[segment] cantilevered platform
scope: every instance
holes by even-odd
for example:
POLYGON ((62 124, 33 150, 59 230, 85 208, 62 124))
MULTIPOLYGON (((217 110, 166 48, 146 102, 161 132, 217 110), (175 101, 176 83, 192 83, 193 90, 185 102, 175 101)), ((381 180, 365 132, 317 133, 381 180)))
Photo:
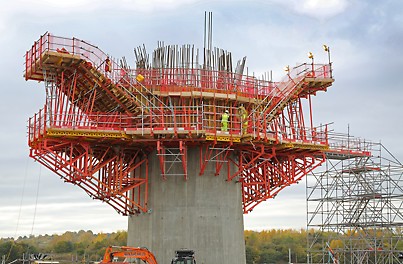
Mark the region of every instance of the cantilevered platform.
POLYGON ((369 155, 363 151, 333 147, 329 141, 328 126, 313 126, 311 98, 319 92, 325 92, 333 83, 331 64, 301 64, 289 70, 282 80, 276 82, 243 74, 245 58, 233 66, 230 52, 220 49, 203 49, 204 61, 199 63, 198 51, 192 46, 159 46, 149 55, 144 48, 135 50, 136 67, 131 69, 124 58, 119 62, 113 60, 96 46, 75 38, 66 38, 45 34, 27 52, 25 58, 25 80, 44 81, 47 96, 45 106, 29 120, 28 133, 30 156, 67 182, 82 188, 89 196, 107 203, 122 215, 129 215, 129 244, 147 246, 155 253, 159 262, 166 262, 174 249, 190 246, 198 251, 198 258, 203 263, 244 264, 244 250, 242 213, 249 213, 260 203, 274 197, 286 187, 296 183, 330 157, 358 154, 369 155), (217 253, 217 248, 226 248, 228 257, 224 257, 221 251, 217 253))
MULTIPOLYGON (((42 160, 47 154, 46 166, 51 167, 57 156, 69 156, 66 166, 73 166, 72 162, 77 160, 77 155, 83 159, 97 157, 99 164, 108 164, 101 161, 112 154, 111 147, 124 150, 120 155, 137 155, 138 151, 147 155, 148 151, 157 149, 162 174, 164 178, 169 175, 167 171, 171 149, 179 149, 177 160, 182 164, 184 178, 187 179, 187 147, 199 146, 205 157, 200 156, 200 163, 204 164, 217 155, 225 162, 229 154, 236 150, 244 156, 242 163, 237 164, 237 172, 227 175, 227 181, 242 176, 245 182, 249 182, 248 176, 268 165, 260 160, 270 160, 275 163, 289 162, 305 173, 317 166, 324 160, 324 153, 330 153, 326 127, 306 127, 301 101, 328 89, 334 81, 331 75, 331 64, 302 64, 292 68, 281 81, 275 82, 259 79, 253 76, 244 76, 238 72, 233 72, 210 65, 191 65, 187 64, 156 67, 143 61, 146 55, 140 55, 136 70, 112 60, 102 50, 82 40, 62 38, 47 34, 39 39, 26 54, 25 79, 44 81, 48 96, 46 105, 29 121, 29 142, 32 156, 42 160), (301 159, 303 165, 297 165, 301 159)), ((268 191, 245 196, 244 211, 248 212, 260 202, 274 196, 268 191)), ((127 201, 121 210, 126 214, 138 208, 145 210, 146 206, 126 197, 127 201)), ((153 63, 164 65, 164 53, 176 47, 160 48, 154 51, 153 63)), ((267 180, 250 179, 254 184, 244 184, 244 194, 252 191, 267 180)), ((80 179, 63 170, 58 172, 70 182, 80 179)), ((91 185, 80 185, 95 196, 105 200, 91 185)), ((269 183, 273 190, 283 189, 282 180, 269 183)), ((294 171, 289 184, 304 176, 294 171)), ((92 173, 84 168, 80 169, 74 165, 79 174, 92 173)), ((220 67, 230 62, 221 61, 220 67)), ((123 170, 132 170, 131 164, 123 170)), ((200 170, 202 174, 206 165, 202 165, 200 170)), ((97 176, 95 181, 105 181, 97 176)), ((216 168, 218 174, 222 164, 216 168)))

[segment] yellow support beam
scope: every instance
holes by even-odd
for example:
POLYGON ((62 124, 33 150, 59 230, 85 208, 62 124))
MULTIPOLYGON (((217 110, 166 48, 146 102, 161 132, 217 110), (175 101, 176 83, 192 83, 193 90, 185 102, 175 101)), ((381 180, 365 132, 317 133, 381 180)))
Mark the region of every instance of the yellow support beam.
POLYGON ((47 136, 58 137, 80 137, 101 138, 111 138, 115 139, 117 138, 130 139, 131 137, 120 131, 110 131, 102 130, 104 131, 90 130, 82 130, 64 129, 59 129, 51 128, 47 129, 47 136))
POLYGON ((314 144, 310 143, 296 142, 288 142, 286 143, 282 143, 278 144, 276 148, 279 149, 285 149, 289 148, 296 149, 300 149, 317 150, 328 150, 330 146, 326 145, 314 144))
POLYGON ((227 142, 231 142, 240 143, 241 141, 241 137, 232 135, 221 135, 210 134, 206 135, 206 140, 210 141, 214 141, 227 142))

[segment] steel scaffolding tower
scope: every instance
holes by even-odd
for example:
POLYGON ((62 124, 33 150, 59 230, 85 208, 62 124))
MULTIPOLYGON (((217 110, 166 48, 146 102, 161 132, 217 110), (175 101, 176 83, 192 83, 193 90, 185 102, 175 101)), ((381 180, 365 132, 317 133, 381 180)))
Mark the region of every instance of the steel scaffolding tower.
POLYGON ((350 140, 342 144, 364 144, 366 149, 372 153, 370 156, 354 155, 335 155, 331 153, 326 154, 327 158, 322 171, 311 173, 307 178, 307 233, 308 259, 310 263, 401 263, 403 244, 403 178, 403 165, 381 144, 355 140, 354 142, 350 140))

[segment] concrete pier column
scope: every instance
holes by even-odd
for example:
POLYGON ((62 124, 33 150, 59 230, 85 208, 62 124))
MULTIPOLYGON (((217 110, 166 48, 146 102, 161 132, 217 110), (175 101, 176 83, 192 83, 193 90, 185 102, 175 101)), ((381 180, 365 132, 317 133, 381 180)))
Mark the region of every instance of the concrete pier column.
POLYGON ((245 251, 241 188, 240 183, 226 182, 227 164, 223 165, 219 176, 214 176, 214 162, 209 162, 204 175, 199 176, 200 166, 199 147, 191 147, 187 152, 188 178, 186 182, 182 176, 167 176, 167 180, 163 180, 161 176, 158 158, 156 153, 151 153, 149 160, 149 204, 150 213, 130 216, 128 222, 128 246, 147 247, 156 257, 159 264, 169 264, 177 249, 185 248, 194 250, 197 264, 246 264, 245 251))

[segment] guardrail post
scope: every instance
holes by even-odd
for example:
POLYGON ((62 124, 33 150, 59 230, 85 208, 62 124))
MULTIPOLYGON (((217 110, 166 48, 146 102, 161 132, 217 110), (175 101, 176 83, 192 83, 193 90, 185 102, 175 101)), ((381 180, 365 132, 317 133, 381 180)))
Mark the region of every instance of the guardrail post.
POLYGON ((72 41, 72 54, 75 54, 75 39, 73 36, 72 41))

